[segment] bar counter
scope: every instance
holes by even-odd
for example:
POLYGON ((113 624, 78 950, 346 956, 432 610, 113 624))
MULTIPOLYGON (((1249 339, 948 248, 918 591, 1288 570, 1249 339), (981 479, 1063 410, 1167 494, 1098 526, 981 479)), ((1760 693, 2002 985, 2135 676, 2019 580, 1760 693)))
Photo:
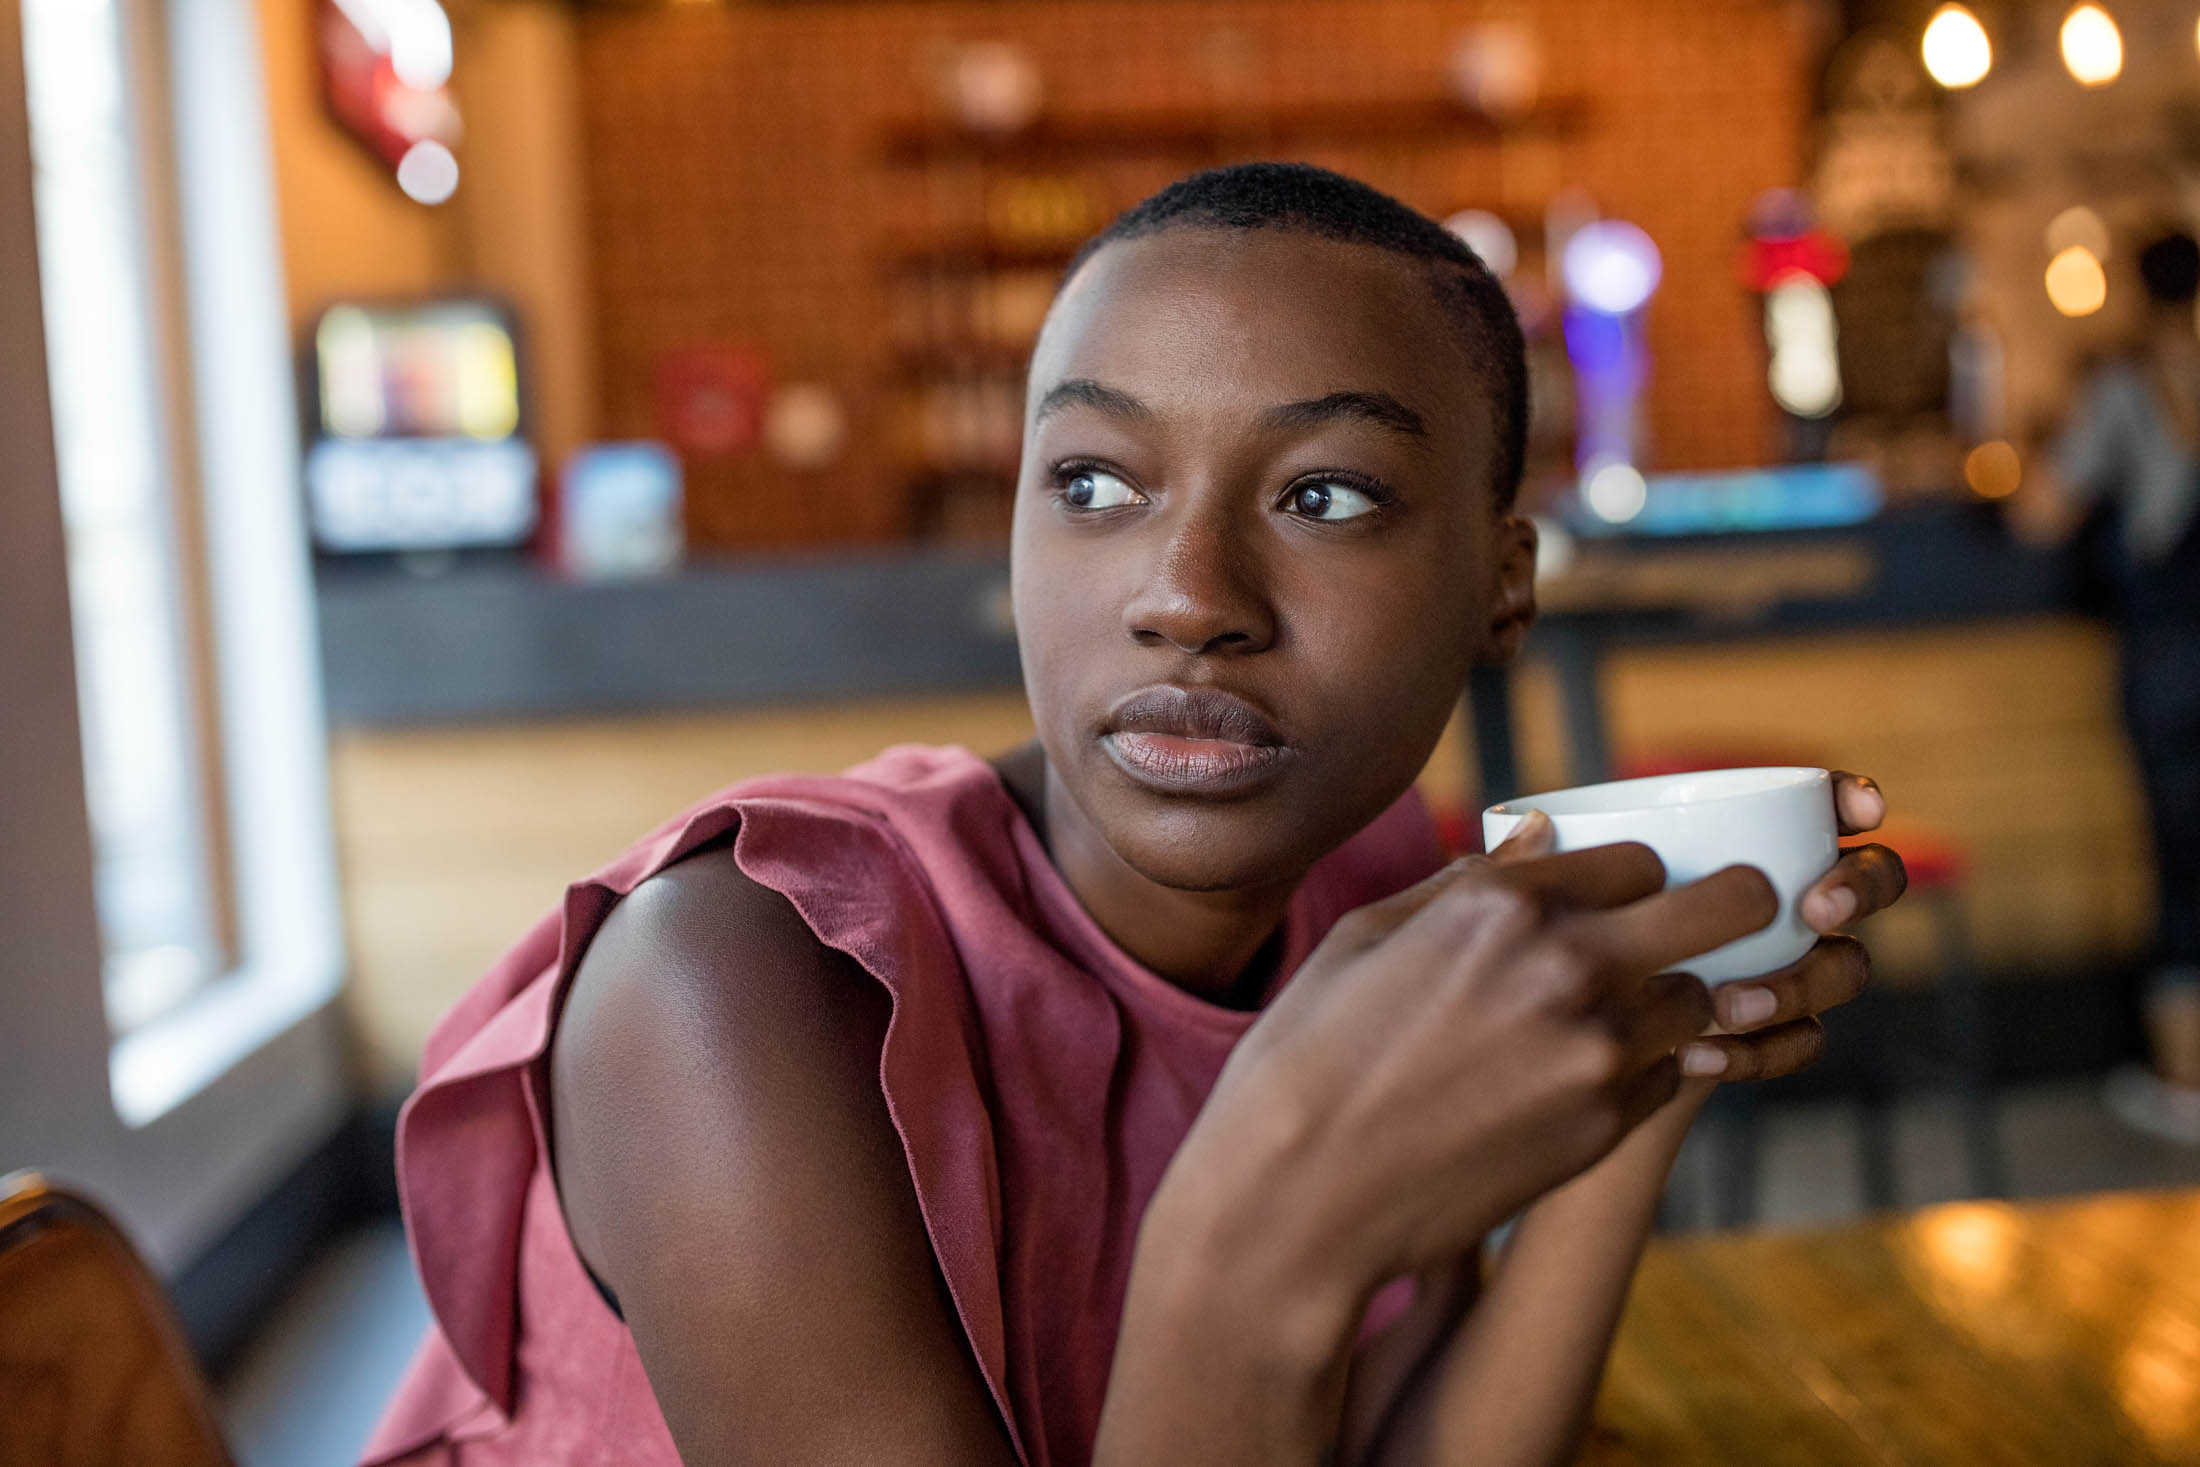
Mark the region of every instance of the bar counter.
MULTIPOLYGON (((324 567, 318 586, 328 713, 336 725, 370 727, 776 705, 803 701, 1016 687, 1018 681, 1004 551, 918 548, 701 561, 664 580, 575 585, 522 560, 472 564, 437 577, 324 567)), ((2070 605, 2073 581, 2066 558, 2013 546, 1980 507, 1905 510, 1842 529, 1587 543, 1571 570, 1547 584, 1533 651, 1556 656, 1701 639, 1966 623, 2052 613, 2070 605)))

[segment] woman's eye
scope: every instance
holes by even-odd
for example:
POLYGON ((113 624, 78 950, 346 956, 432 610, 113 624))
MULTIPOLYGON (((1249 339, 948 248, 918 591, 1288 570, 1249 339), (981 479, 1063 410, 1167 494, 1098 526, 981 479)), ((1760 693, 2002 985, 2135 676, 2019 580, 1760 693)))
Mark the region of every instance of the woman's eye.
POLYGON ((1378 506, 1369 495, 1342 483, 1319 481, 1305 484, 1291 491, 1286 503, 1292 513, 1311 519, 1325 521, 1339 521, 1358 517, 1370 512, 1378 506))
POLYGON ((1082 469, 1071 474, 1064 482, 1062 493, 1064 500, 1073 508, 1081 510, 1096 510, 1113 508, 1140 502, 1144 496, 1117 475, 1099 469, 1082 469))

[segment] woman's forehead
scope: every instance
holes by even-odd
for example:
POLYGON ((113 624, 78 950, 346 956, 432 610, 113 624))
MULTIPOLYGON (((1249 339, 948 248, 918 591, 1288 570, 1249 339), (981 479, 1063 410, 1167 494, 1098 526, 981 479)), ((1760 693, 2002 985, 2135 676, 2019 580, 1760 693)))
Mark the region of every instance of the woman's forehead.
POLYGON ((1242 398, 1249 406, 1307 400, 1342 391, 1387 394, 1433 418, 1455 416, 1475 377, 1458 332, 1437 300, 1424 262, 1383 249, 1291 231, 1181 227, 1107 245, 1091 257, 1058 297, 1035 348, 1029 384, 1030 415, 1065 381, 1097 382, 1160 405, 1242 398))

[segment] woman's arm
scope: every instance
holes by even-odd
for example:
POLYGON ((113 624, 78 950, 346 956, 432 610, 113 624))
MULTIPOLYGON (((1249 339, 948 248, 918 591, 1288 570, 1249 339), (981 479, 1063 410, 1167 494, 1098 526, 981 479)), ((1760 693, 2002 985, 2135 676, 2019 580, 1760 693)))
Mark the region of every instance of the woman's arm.
POLYGON ((1530 1207, 1514 1227, 1482 1296, 1454 1333, 1427 1359, 1381 1432, 1372 1461, 1386 1467, 1426 1464, 1547 1464, 1569 1460, 1585 1430, 1610 1343, 1673 1159, 1713 1085, 1701 1080, 1686 1082, 1682 1091, 1600 1163, 1530 1207))

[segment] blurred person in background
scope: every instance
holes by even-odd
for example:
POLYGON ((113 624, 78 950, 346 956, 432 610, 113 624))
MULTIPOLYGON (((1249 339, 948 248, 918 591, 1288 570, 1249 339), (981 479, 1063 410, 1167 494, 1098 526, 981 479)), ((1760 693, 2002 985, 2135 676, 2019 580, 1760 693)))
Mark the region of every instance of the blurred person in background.
POLYGON ((2108 1102, 2127 1122, 2158 1135, 2200 1146, 2200 513, 2200 339, 2194 309, 2200 290, 2200 244, 2181 230, 2157 237, 2138 254, 2138 269, 2148 308, 2137 349, 2095 369, 2020 499, 2020 525, 2036 538, 2075 536, 2118 632, 2123 714, 2144 788, 2158 872, 2157 937, 2144 1003, 2153 1067, 2121 1070, 2109 1081, 2108 1102))

